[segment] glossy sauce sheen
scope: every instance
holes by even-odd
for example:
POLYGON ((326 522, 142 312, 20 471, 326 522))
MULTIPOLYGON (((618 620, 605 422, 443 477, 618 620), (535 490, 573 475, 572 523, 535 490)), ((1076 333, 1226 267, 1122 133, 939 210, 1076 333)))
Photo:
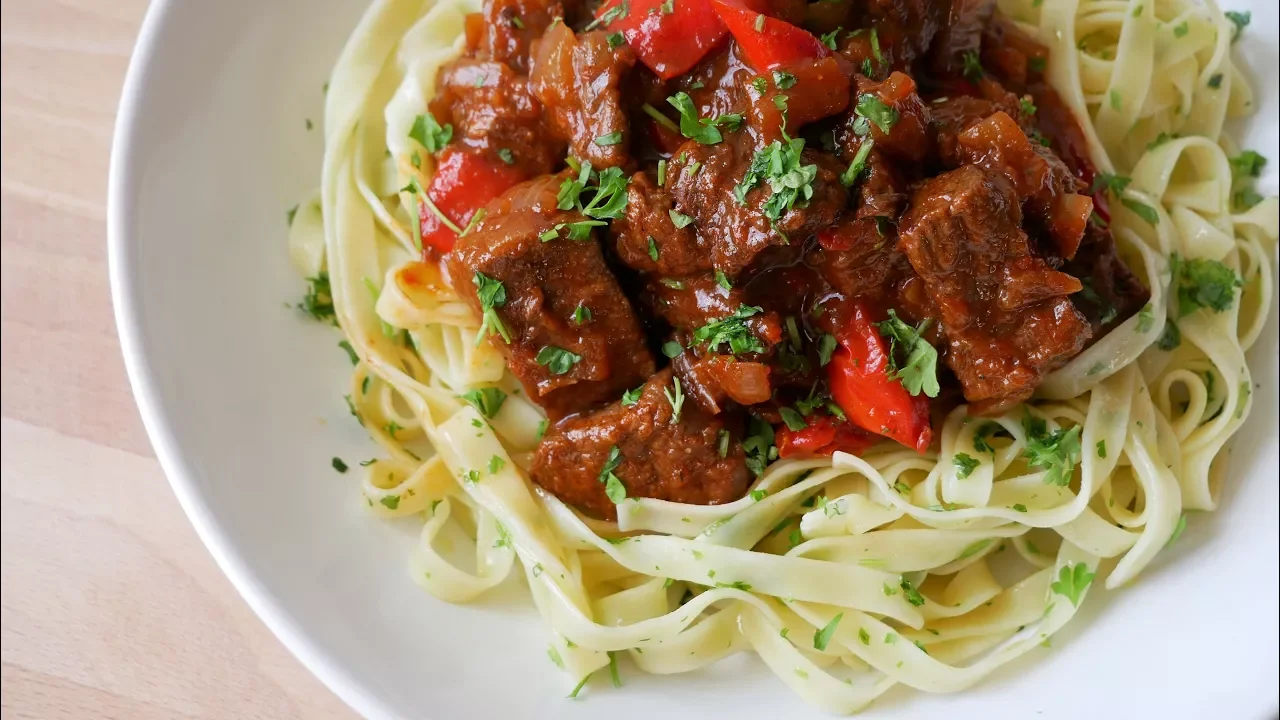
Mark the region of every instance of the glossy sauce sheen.
MULTIPOLYGON (((605 487, 611 454, 626 495, 709 505, 736 500, 749 486, 752 471, 778 455, 758 451, 773 442, 789 457, 864 449, 878 434, 924 451, 936 416, 962 401, 975 413, 995 413, 1029 397, 1041 380, 1147 301, 1148 293, 1121 262, 1105 224, 1105 199, 1087 194, 1094 173, 1080 128, 1038 71, 1047 51, 996 14, 994 0, 681 1, 677 12, 660 2, 632 2, 642 14, 617 18, 618 7, 530 0, 491 0, 467 22, 468 52, 442 69, 431 113, 456 129, 446 153, 470 153, 489 182, 433 187, 459 225, 484 205, 484 216, 469 233, 429 246, 426 260, 445 259, 454 288, 480 312, 476 272, 503 284, 507 302, 493 310, 511 335, 489 339, 505 353, 510 369, 553 420, 532 461, 532 479, 594 517, 617 516, 605 487), (911 395, 893 372, 894 347, 877 329, 891 311, 938 351, 938 396, 911 395), (584 215, 560 189, 583 162, 626 178, 626 206, 602 222, 584 215), (803 195, 786 204, 766 172, 754 184, 745 180, 772 151, 801 170, 803 195), (668 98, 684 92, 697 116, 689 133, 668 98), (566 370, 538 360, 548 346, 578 357, 566 370), (673 29, 678 21, 692 23, 687 43, 673 29), (572 240, 564 227, 595 220, 572 240)), ((444 225, 424 211, 423 225, 439 235, 444 225)))

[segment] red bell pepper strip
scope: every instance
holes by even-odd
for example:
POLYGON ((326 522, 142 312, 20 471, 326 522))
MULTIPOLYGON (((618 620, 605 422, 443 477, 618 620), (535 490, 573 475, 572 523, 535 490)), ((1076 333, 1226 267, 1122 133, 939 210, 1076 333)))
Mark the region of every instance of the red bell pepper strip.
MULTIPOLYGON (((517 167, 493 161, 478 153, 447 147, 439 155, 435 172, 426 191, 427 198, 459 229, 465 229, 475 212, 524 178, 517 167)), ((430 248, 441 254, 450 252, 458 235, 426 202, 419 201, 420 226, 424 255, 430 248)))
POLYGON ((776 442, 779 456, 783 458, 799 457, 830 456, 836 451, 843 451, 858 455, 876 442, 876 437, 848 423, 829 416, 814 416, 807 418, 808 426, 800 430, 794 430, 784 427, 776 431, 776 442))
POLYGON ((764 15, 749 8, 740 0, 711 0, 714 9, 740 46, 749 65, 759 74, 784 65, 827 57, 832 53, 817 37, 805 30, 779 19, 764 15))
POLYGON ((836 336, 839 344, 828 365, 828 380, 833 399, 844 411, 851 422, 871 432, 883 435, 921 452, 927 449, 932 439, 928 399, 925 395, 911 396, 898 379, 891 378, 888 371, 889 348, 874 323, 869 310, 860 304, 855 304, 848 324, 836 336))
POLYGON ((596 22, 610 32, 622 32, 628 44, 643 63, 662 79, 669 80, 686 72, 695 65, 728 34, 728 29, 712 8, 709 0, 607 0, 595 11, 596 22), (665 4, 669 11, 663 10, 665 4))

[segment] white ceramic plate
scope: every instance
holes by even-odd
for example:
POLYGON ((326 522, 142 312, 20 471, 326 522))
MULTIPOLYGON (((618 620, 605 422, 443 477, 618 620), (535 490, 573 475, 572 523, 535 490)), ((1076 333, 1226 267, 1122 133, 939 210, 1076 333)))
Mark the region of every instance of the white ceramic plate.
MULTIPOLYGON (((740 655, 694 676, 652 677, 624 668, 625 688, 594 687, 578 701, 565 700, 569 681, 544 654, 548 636, 517 583, 474 606, 452 606, 431 598, 410 581, 405 561, 417 524, 383 522, 364 512, 352 474, 338 475, 329 465, 335 454, 353 465, 374 451, 341 399, 350 368, 334 332, 285 307, 303 294, 285 253, 285 210, 318 181, 321 158, 322 84, 365 4, 364 0, 218 0, 214 2, 155 0, 147 17, 122 99, 110 183, 110 258, 116 315, 131 380, 151 441, 187 514, 220 565, 258 614, 301 660, 348 703, 369 718, 790 718, 817 717, 756 661, 740 655)), ((877 702, 866 716, 974 718, 1259 718, 1273 715, 1277 704, 1278 495, 1276 313, 1250 362, 1260 387, 1251 420, 1238 437, 1220 513, 1194 516, 1176 549, 1161 555, 1132 589, 1091 594, 1080 621, 1055 637, 1053 649, 1038 650, 962 696, 931 696, 899 688, 877 702)), ((1263 190, 1277 191, 1277 6, 1233 0, 1253 11, 1253 23, 1237 50, 1250 58, 1263 105, 1242 139, 1272 159, 1263 190)))

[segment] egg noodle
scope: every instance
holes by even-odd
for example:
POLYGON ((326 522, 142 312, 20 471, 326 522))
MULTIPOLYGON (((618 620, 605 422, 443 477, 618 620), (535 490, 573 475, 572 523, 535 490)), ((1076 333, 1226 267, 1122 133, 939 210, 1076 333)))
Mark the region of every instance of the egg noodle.
POLYGON ((436 598, 469 602, 521 570, 551 634, 548 656, 567 673, 566 689, 584 683, 624 653, 647 673, 687 673, 748 649, 807 702, 834 713, 856 713, 897 682, 929 692, 958 692, 1048 639, 1070 621, 1092 588, 1126 585, 1181 533, 1188 511, 1214 510, 1228 462, 1223 447, 1249 416, 1252 384, 1245 354, 1263 329, 1273 290, 1270 252, 1280 233, 1276 198, 1240 200, 1239 150, 1223 133, 1224 120, 1253 110, 1253 95, 1230 53, 1240 25, 1210 2, 1174 0, 1001 0, 1000 10, 1051 48, 1047 77, 1080 119, 1098 170, 1132 180, 1114 188, 1112 230, 1122 253, 1152 292, 1149 304, 1044 381, 1033 401, 996 418, 970 418, 962 405, 947 416, 930 451, 922 455, 888 441, 856 456, 774 461, 740 501, 710 507, 631 497, 619 506, 617 524, 585 518, 530 482, 527 470, 545 421, 489 342, 476 342, 480 321, 434 266, 418 262, 417 205, 431 174, 430 157, 409 134, 435 92, 437 69, 462 51, 464 15, 480 10, 479 0, 377 0, 362 18, 332 74, 326 100, 324 168, 320 194, 301 205, 290 227, 290 252, 306 277, 326 277, 337 319, 358 361, 348 389, 351 410, 386 456, 363 464, 362 498, 377 515, 423 521, 410 563, 413 578, 436 598), (1228 307, 1217 310, 1179 301, 1197 261, 1219 261, 1239 277, 1228 307), (1028 461, 1043 438, 1053 438, 1069 462, 1046 468, 1028 461), (500 406, 472 393, 485 387, 506 392, 500 406), (474 552, 475 564, 454 562, 459 547, 474 552))

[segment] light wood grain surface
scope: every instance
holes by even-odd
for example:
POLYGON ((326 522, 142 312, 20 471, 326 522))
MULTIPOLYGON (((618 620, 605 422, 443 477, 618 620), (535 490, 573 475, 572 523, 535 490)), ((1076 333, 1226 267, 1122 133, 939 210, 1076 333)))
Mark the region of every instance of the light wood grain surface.
POLYGON ((303 668, 255 617, 214 563, 182 513, 151 451, 129 390, 113 322, 107 275, 105 230, 108 157, 119 93, 147 0, 4 0, 2 6, 0 223, 2 227, 0 350, 2 484, 0 490, 2 713, 5 720, 81 718, 351 718, 355 715, 303 668))

